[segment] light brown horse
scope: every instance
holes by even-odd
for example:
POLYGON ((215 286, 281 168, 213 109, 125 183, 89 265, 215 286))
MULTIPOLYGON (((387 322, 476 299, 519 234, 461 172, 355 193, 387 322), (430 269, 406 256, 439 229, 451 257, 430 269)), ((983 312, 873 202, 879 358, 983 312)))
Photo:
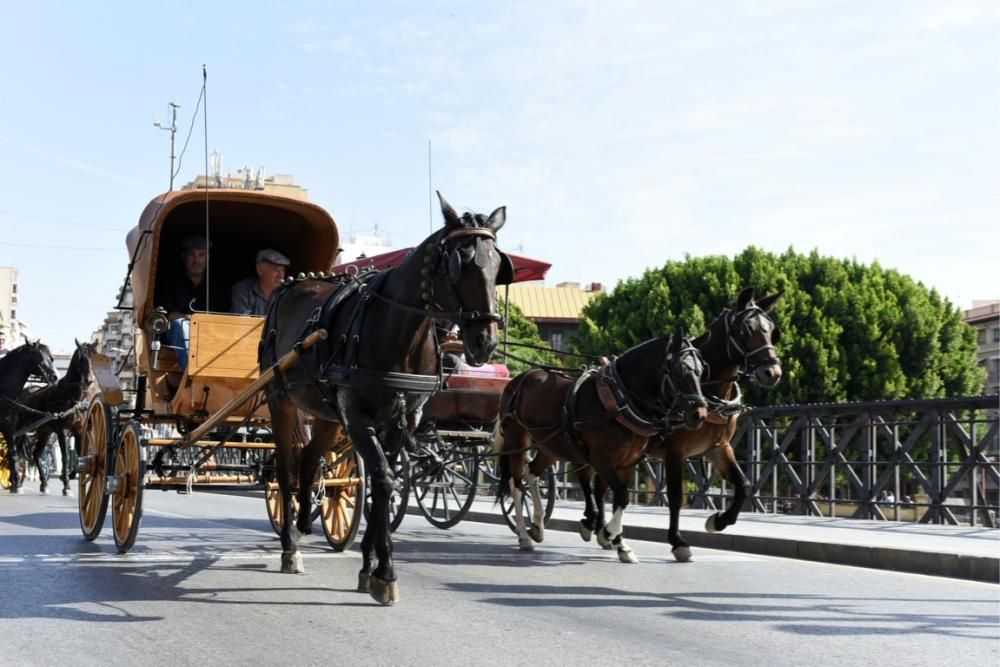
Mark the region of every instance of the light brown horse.
MULTIPOLYGON (((509 383, 503 392, 495 449, 499 456, 498 500, 511 493, 520 549, 532 550, 532 540, 542 543, 544 526, 538 484, 539 477, 558 460, 574 462, 610 481, 614 496, 614 518, 598 538, 617 549, 621 562, 638 562, 631 548, 622 540, 622 516, 628 501, 626 482, 617 472, 631 468, 641 457, 651 436, 675 428, 678 421, 688 428, 698 428, 708 413, 699 382, 705 367, 697 350, 679 331, 670 337, 659 337, 633 347, 597 371, 591 371, 574 380, 565 374, 539 369, 520 374, 509 383), (526 489, 525 475, 535 504, 531 529, 526 529, 521 498, 526 489), (529 463, 529 452, 537 449, 537 455, 529 463)), ((590 515, 595 512, 588 475, 579 477, 590 515)))
MULTIPOLYGON (((647 454, 664 461, 670 518, 668 538, 675 559, 683 562, 691 559, 691 549, 679 533, 679 514, 683 493, 682 481, 684 461, 690 457, 705 456, 722 477, 734 486, 733 502, 726 511, 713 514, 706 521, 706 530, 710 532, 722 531, 736 521, 747 495, 749 483, 736 460, 731 440, 735 432, 742 409, 737 381, 745 376, 765 388, 773 388, 782 378, 780 359, 776 356, 774 345, 779 342, 780 334, 773 321, 767 316, 781 296, 782 292, 754 301, 754 288, 744 288, 729 309, 724 310, 710 325, 708 332, 694 340, 694 344, 700 351, 708 368, 708 376, 702 383, 711 412, 698 430, 680 430, 651 439, 647 454)), ((595 492, 600 510, 599 521, 603 519, 603 497, 608 485, 598 478, 595 492)), ((581 534, 587 540, 585 517, 581 534)))

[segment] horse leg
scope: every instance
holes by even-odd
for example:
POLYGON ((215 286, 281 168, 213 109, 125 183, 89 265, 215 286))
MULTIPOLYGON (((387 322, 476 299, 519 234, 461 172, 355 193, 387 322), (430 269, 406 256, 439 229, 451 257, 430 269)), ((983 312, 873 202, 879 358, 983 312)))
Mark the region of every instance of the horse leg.
MULTIPOLYGON (((356 446, 360 446, 362 455, 369 470, 369 477, 372 485, 370 523, 366 530, 363 542, 369 542, 368 532, 373 532, 372 542, 377 565, 366 578, 370 596, 382 605, 391 606, 400 600, 399 587, 392 560, 393 547, 390 527, 389 506, 395 480, 393 472, 374 428, 366 423, 362 416, 356 415, 354 419, 348 419, 350 435, 356 446)), ((359 576, 359 590, 365 573, 364 567, 359 576)))
POLYGON ((600 475, 595 473, 593 476, 596 516, 595 515, 594 528, 597 542, 603 549, 608 550, 614 548, 610 541, 606 538, 604 533, 605 523, 605 498, 608 487, 607 483, 600 475))
POLYGON ((528 466, 528 475, 527 479, 532 499, 532 524, 528 531, 529 537, 537 543, 543 542, 544 536, 544 510, 541 497, 539 480, 554 463, 540 453, 528 466))
POLYGON ((56 432, 60 450, 61 466, 62 464, 60 478, 64 487, 62 493, 63 496, 72 496, 69 480, 69 467, 67 443, 66 431, 60 428, 56 432))
POLYGON ((7 451, 8 455, 6 463, 9 467, 11 484, 10 491, 11 494, 18 494, 22 493, 20 476, 18 468, 17 451, 18 448, 15 440, 12 436, 13 430, 4 430, 3 433, 4 438, 7 443, 7 451))
POLYGON ((622 563, 639 563, 633 551, 626 543, 623 538, 623 515, 628 502, 628 488, 615 470, 601 470, 602 479, 606 477, 613 494, 613 501, 612 505, 613 513, 611 521, 602 531, 604 537, 617 551, 617 555, 622 563))
MULTIPOLYGON (((30 457, 38 472, 40 484, 39 490, 41 494, 48 494, 48 482, 50 474, 48 467, 44 465, 45 451, 48 445, 47 432, 41 431, 36 433, 34 447, 32 448, 30 457)), ((30 439, 24 435, 26 441, 30 444, 30 439)))
POLYGON ((508 492, 510 493, 519 548, 525 551, 533 551, 533 544, 526 528, 523 512, 524 477, 527 464, 527 450, 530 438, 527 433, 514 419, 504 421, 494 443, 498 456, 499 480, 498 501, 508 492))
POLYGON ((594 489, 592 482, 594 477, 592 469, 589 465, 585 465, 576 469, 577 480, 583 494, 585 503, 584 518, 580 520, 579 532, 582 539, 588 543, 591 539, 596 526, 597 511, 595 506, 594 489))
POLYGON ((687 562, 691 560, 691 548, 679 533, 679 514, 683 496, 683 469, 684 461, 683 457, 669 450, 664 456, 664 466, 667 498, 669 507, 670 521, 667 539, 672 548, 672 553, 675 559, 680 562, 687 562))
POLYGON ((298 493, 299 511, 296 523, 296 528, 300 535, 308 535, 312 533, 312 512, 313 490, 312 480, 315 480, 320 461, 335 441, 342 428, 339 423, 317 420, 313 426, 311 439, 304 449, 300 452, 299 473, 300 484, 298 493))
POLYGON ((293 429, 297 415, 294 405, 287 399, 270 400, 270 408, 272 420, 272 426, 276 449, 276 472, 278 484, 281 491, 282 505, 281 511, 284 518, 280 533, 280 539, 282 548, 281 565, 281 573, 297 574, 304 572, 301 555, 297 550, 298 530, 293 521, 294 465, 295 459, 293 429))
POLYGON ((734 452, 730 443, 724 442, 721 446, 714 449, 709 455, 709 459, 723 477, 734 486, 734 496, 732 504, 724 513, 716 512, 707 519, 705 527, 708 532, 718 532, 735 523, 749 491, 750 484, 736 461, 734 452))

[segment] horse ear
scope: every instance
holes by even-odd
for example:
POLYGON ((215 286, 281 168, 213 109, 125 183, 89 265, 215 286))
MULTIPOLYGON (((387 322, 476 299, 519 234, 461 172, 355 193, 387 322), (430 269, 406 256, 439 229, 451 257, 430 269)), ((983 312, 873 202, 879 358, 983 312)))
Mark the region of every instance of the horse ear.
POLYGON ((75 347, 79 349, 81 347, 81 343, 75 338, 74 339, 75 347))
POLYGON ((763 298, 757 301, 757 305, 766 313, 771 311, 779 299, 783 296, 784 290, 781 290, 774 294, 763 298))
POLYGON ((442 213, 445 220, 446 227, 461 227, 461 218, 453 208, 441 194, 438 190, 436 192, 439 199, 442 213))
POLYGON ((495 233, 499 231, 504 225, 506 216, 505 211, 505 206, 501 206, 492 212, 487 221, 487 226, 495 233))
POLYGON ((753 301, 754 293, 754 287, 745 287, 738 295, 735 303, 735 307, 737 310, 741 310, 747 307, 747 305, 753 301))

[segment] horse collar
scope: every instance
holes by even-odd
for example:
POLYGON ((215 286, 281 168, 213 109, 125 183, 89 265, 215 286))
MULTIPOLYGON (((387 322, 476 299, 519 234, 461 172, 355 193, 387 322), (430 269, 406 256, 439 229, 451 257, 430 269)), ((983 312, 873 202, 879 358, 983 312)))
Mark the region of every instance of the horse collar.
POLYGON ((640 416, 630 403, 623 389, 622 383, 616 368, 617 358, 613 358, 599 370, 596 379, 596 388, 599 399, 606 410, 610 413, 614 413, 614 420, 618 423, 637 435, 644 437, 650 437, 663 431, 662 426, 655 422, 647 420, 640 416))

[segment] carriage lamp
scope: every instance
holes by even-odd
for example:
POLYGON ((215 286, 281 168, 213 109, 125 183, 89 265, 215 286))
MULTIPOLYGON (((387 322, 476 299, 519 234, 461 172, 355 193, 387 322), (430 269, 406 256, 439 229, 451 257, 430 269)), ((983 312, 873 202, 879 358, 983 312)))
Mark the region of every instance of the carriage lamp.
POLYGON ((146 317, 143 327, 149 333, 154 336, 164 333, 169 327, 169 323, 166 312, 161 308, 157 308, 146 317))

